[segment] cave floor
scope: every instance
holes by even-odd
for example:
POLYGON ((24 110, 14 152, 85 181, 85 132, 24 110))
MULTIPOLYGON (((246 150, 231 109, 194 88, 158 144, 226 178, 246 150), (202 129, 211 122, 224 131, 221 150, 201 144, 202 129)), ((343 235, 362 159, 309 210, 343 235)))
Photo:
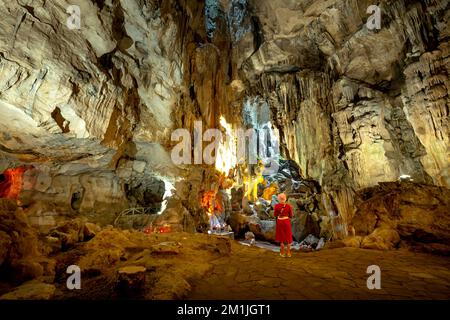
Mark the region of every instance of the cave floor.
POLYGON ((294 251, 291 258, 282 258, 268 247, 262 248, 246 246, 235 240, 202 234, 173 233, 163 234, 147 234, 136 231, 125 231, 106 227, 89 241, 76 244, 71 250, 56 253, 52 258, 56 265, 55 276, 36 280, 16 288, 0 286, 0 295, 8 293, 8 299, 66 299, 97 300, 136 299, 159 300, 185 299, 194 300, 270 300, 289 299, 293 300, 326 299, 437 299, 448 300, 450 296, 450 258, 446 257, 409 251, 405 248, 391 251, 381 251, 351 248, 327 248, 314 252, 294 251), (122 292, 118 288, 118 273, 123 267, 145 267, 144 281, 130 281, 131 291, 122 292), (69 265, 78 265, 82 271, 82 290, 69 290, 66 284, 68 277, 66 270, 69 265), (367 279, 372 275, 366 273, 367 266, 378 265, 381 270, 381 290, 371 290, 367 289, 367 279), (52 287, 55 294, 47 293, 52 287))
POLYGON ((195 283, 187 299, 228 299, 232 300, 269 299, 318 299, 322 300, 375 299, 450 299, 450 258, 412 252, 405 249, 390 251, 381 251, 347 248, 327 249, 315 252, 293 252, 292 258, 283 258, 277 253, 259 248, 243 246, 237 242, 233 242, 231 255, 212 261, 213 267, 206 277, 195 283), (367 280, 370 275, 365 272, 370 265, 378 265, 381 270, 381 290, 371 290, 367 289, 367 280))

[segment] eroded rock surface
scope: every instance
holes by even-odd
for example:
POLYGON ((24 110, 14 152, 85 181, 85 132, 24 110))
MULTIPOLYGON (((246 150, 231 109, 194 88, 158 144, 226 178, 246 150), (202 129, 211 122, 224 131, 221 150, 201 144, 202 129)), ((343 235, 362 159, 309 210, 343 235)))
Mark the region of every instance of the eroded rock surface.
POLYGON ((28 219, 21 208, 17 207, 15 200, 4 199, 0 199, 0 240, 2 244, 2 248, 0 251, 0 268, 2 271, 2 280, 14 285, 22 283, 26 281, 43 277, 47 277, 51 280, 54 276, 55 272, 55 261, 48 258, 38 234, 36 230, 29 224, 28 219))
MULTIPOLYGON (((402 240, 409 245, 423 251, 448 254, 450 247, 450 237, 449 233, 450 223, 448 213, 450 194, 447 188, 403 182, 404 183, 383 183, 378 186, 361 191, 358 202, 358 208, 352 222, 357 235, 366 237, 359 241, 362 247, 369 248, 394 248, 402 240)), ((347 240, 348 246, 357 246, 355 240, 347 240)))
MULTIPOLYGON (((20 0, 0 3, 0 46, 0 170, 30 166, 21 177, 20 190, 14 190, 31 224, 43 231, 59 226, 66 220, 82 217, 104 226, 113 223, 118 214, 133 206, 164 214, 154 219, 157 225, 170 224, 174 230, 204 229, 206 215, 200 204, 201 195, 218 181, 213 167, 204 165, 174 165, 170 153, 172 147, 171 134, 177 128, 193 129, 195 120, 202 121, 203 129, 218 127, 220 116, 236 127, 249 125, 245 110, 251 110, 258 121, 271 122, 274 132, 280 137, 282 157, 298 164, 295 174, 307 181, 317 181, 319 186, 310 199, 302 199, 298 209, 320 215, 320 230, 330 231, 332 218, 337 215, 346 228, 355 220, 367 235, 374 231, 373 214, 357 204, 358 191, 407 176, 418 184, 405 189, 407 194, 422 193, 425 184, 449 188, 449 114, 450 88, 449 1, 379 1, 382 22, 380 30, 370 30, 367 25, 369 1, 320 0, 316 1, 260 0, 188 1, 75 1, 82 13, 80 30, 67 28, 69 2, 20 0), (171 196, 177 206, 166 205, 171 196)), ((448 225, 436 201, 448 202, 448 195, 443 188, 443 196, 434 197, 433 191, 400 220, 389 207, 381 219, 402 237, 417 238, 439 245, 448 240, 448 225), (433 222, 421 206, 440 216, 433 222)), ((270 236, 272 222, 257 223, 253 232, 270 236)), ((300 238, 308 233, 296 219, 294 232, 300 238)), ((11 236, 0 233, 0 239, 7 247, 11 236)), ((57 236, 47 241, 57 248, 57 236)))
POLYGON ((448 149, 449 129, 448 112, 449 96, 448 1, 437 1, 424 5, 418 1, 380 2, 382 29, 373 31, 367 28, 367 9, 372 3, 368 1, 298 1, 250 1, 263 39, 252 56, 245 63, 246 76, 250 79, 252 91, 268 100, 275 115, 285 153, 299 162, 302 175, 318 180, 335 202, 336 210, 348 221, 354 213, 353 190, 372 186, 384 181, 396 181, 400 175, 410 175, 416 182, 429 183, 449 187, 449 156, 448 149))

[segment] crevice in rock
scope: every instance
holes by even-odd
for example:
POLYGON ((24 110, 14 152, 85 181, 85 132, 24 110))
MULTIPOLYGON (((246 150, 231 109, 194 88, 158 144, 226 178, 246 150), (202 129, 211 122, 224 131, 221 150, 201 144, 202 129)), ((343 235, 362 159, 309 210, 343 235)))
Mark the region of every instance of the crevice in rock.
POLYGON ((73 193, 71 199, 71 208, 76 211, 79 211, 81 207, 81 203, 82 204, 85 191, 84 187, 83 189, 82 187, 81 189, 73 193))
POLYGON ((69 133, 70 131, 70 127, 69 129, 70 122, 65 119, 61 113, 61 111, 59 107, 57 107, 52 111, 51 115, 52 117, 60 128, 63 134, 64 133, 69 133))

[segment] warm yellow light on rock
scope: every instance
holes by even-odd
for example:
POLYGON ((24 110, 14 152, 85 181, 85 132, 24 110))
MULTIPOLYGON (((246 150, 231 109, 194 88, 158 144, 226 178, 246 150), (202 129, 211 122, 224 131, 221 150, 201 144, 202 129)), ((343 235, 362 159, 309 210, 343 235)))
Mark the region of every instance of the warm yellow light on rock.
POLYGON ((237 138, 234 134, 231 123, 230 125, 222 115, 220 118, 220 124, 225 130, 225 136, 222 136, 222 139, 218 146, 215 164, 216 169, 222 173, 228 176, 229 171, 234 168, 237 164, 236 145, 237 138))

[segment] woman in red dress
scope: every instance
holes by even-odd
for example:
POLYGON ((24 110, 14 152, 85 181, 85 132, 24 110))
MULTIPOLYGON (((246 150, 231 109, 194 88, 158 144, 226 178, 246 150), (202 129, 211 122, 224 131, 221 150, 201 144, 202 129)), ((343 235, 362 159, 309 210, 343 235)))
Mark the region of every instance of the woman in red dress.
POLYGON ((278 199, 279 203, 275 205, 274 210, 274 216, 277 218, 276 223, 276 241, 280 243, 280 255, 283 257, 291 257, 291 249, 290 245, 293 241, 292 236, 292 232, 290 220, 293 216, 292 207, 286 203, 286 194, 282 193, 278 195, 278 199), (287 247, 287 253, 285 253, 285 244, 287 247))

